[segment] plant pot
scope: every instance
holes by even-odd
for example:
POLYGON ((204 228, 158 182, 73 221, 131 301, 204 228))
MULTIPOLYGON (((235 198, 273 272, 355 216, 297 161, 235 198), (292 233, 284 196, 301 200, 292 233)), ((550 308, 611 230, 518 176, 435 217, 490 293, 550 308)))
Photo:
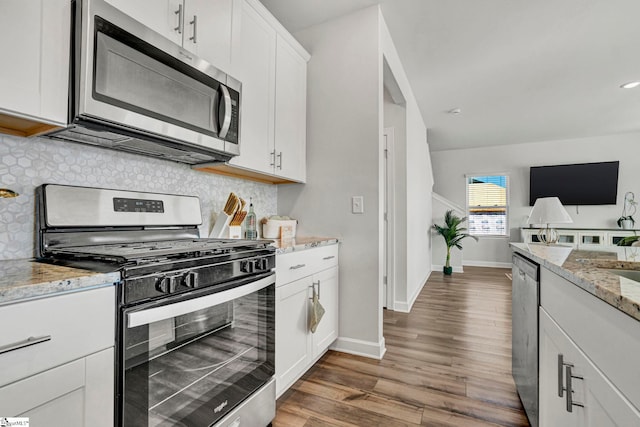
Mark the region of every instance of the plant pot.
POLYGON ((621 228, 624 229, 633 229, 634 225, 634 222, 631 220, 622 220, 621 223, 621 228))
POLYGON ((446 267, 443 267, 443 271, 444 275, 452 275, 453 267, 449 266, 449 267, 444 266, 446 267))

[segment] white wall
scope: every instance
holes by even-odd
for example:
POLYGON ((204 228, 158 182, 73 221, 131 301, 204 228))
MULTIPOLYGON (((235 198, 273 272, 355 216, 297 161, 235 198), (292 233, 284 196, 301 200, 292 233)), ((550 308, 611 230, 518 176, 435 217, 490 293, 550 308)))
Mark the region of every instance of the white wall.
POLYGON ((430 272, 430 251, 428 228, 430 216, 432 177, 425 127, 401 64, 377 6, 373 6, 296 33, 296 37, 312 55, 308 65, 307 144, 307 184, 281 186, 278 190, 278 213, 299 219, 299 234, 340 237, 340 330, 335 349, 381 358, 385 351, 382 325, 383 217, 383 138, 384 115, 383 62, 386 58, 406 101, 406 152, 403 156, 407 167, 400 171, 407 190, 403 201, 405 214, 399 219, 406 230, 398 240, 407 256, 401 263, 406 279, 399 288, 399 294, 404 296, 399 304, 407 310, 430 272), (351 214, 351 196, 364 196, 364 214, 351 214))
MULTIPOLYGON (((577 213, 575 206, 566 207, 574 222, 571 226, 579 228, 617 228, 616 220, 621 214, 624 192, 632 191, 640 197, 640 133, 626 134, 503 146, 473 149, 438 151, 432 153, 435 181, 434 191, 462 206, 466 206, 465 180, 464 175, 470 173, 482 173, 503 172, 509 175, 510 195, 509 224, 512 241, 520 241, 520 227, 527 226, 526 220, 530 211, 529 200, 529 167, 535 166, 620 160, 617 205, 589 206, 580 206, 577 213)), ((464 265, 498 265, 507 266, 510 262, 511 252, 506 238, 482 238, 479 243, 466 239, 464 247, 464 265)))
POLYGON ((382 15, 380 15, 379 25, 380 39, 383 55, 406 101, 406 150, 404 162, 406 166, 403 176, 406 187, 406 199, 396 201, 397 204, 405 206, 406 217, 396 220, 406 224, 396 244, 404 247, 398 252, 406 254, 406 259, 400 266, 406 273, 406 286, 396 286, 396 300, 393 307, 400 311, 409 311, 431 272, 431 237, 430 228, 432 212, 432 201, 431 194, 434 181, 426 129, 420 110, 382 15))
POLYGON ((372 7, 304 30, 295 35, 311 55, 308 65, 307 119, 307 184, 281 186, 278 191, 279 213, 299 219, 298 235, 334 236, 340 238, 340 340, 351 345, 351 350, 379 358, 384 350, 380 304, 380 240, 379 155, 381 144, 381 94, 378 89, 381 78, 377 32, 378 22, 378 8, 372 7), (351 214, 351 196, 364 196, 364 214, 351 214))

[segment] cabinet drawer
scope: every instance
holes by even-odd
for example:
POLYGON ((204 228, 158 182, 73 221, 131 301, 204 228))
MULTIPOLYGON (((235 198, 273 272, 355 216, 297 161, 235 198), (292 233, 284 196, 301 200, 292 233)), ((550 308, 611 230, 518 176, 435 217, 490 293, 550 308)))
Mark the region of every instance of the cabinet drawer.
POLYGON ((334 244, 310 249, 293 252, 276 256, 276 287, 310 275, 322 270, 338 265, 338 245, 334 244))
POLYGON ((0 373, 0 386, 4 385, 63 364, 114 345, 115 313, 115 286, 108 287, 8 305, 0 308, 0 323, 2 330, 0 337, 0 373), (29 337, 42 341, 35 344, 22 346, 29 337))

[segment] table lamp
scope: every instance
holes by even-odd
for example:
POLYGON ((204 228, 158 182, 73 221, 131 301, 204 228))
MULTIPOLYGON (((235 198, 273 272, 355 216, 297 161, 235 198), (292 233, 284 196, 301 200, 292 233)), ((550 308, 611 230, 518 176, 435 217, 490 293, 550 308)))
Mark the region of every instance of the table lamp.
POLYGON ((536 199, 535 203, 532 209, 527 222, 529 224, 546 224, 546 228, 540 228, 538 235, 539 241, 548 245, 557 243, 558 237, 556 230, 550 227, 550 223, 573 223, 572 219, 560 201, 558 197, 546 197, 536 199))

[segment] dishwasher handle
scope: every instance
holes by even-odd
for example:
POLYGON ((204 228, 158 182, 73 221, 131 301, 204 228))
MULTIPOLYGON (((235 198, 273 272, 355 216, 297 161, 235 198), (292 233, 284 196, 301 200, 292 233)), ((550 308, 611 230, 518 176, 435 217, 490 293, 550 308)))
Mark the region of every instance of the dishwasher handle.
POLYGON ((536 263, 516 253, 514 254, 512 259, 513 265, 519 269, 522 276, 522 273, 537 282, 539 278, 539 264, 536 263))

